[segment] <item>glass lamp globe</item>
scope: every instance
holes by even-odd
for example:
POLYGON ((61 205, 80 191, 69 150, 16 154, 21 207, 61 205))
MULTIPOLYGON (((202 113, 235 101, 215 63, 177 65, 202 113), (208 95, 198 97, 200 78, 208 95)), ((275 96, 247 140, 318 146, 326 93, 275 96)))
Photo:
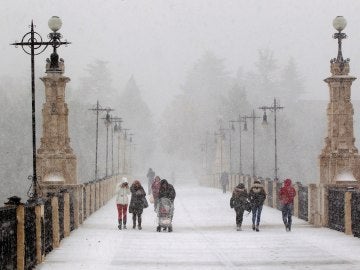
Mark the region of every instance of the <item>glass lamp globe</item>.
POLYGON ((48 24, 49 28, 53 31, 56 32, 61 28, 62 24, 62 23, 61 19, 57 16, 53 16, 49 19, 48 24))
POLYGON ((346 27, 347 23, 346 19, 342 16, 337 16, 333 21, 333 27, 340 32, 346 27))

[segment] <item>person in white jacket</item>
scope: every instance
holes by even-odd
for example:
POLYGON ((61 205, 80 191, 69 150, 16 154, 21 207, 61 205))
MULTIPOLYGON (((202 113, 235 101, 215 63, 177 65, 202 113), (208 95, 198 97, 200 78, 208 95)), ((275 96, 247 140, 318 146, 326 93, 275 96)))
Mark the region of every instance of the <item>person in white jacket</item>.
POLYGON ((129 203, 128 196, 129 194, 130 196, 130 191, 127 179, 126 177, 122 177, 122 182, 117 184, 116 189, 116 201, 118 213, 118 229, 120 230, 122 229, 122 225, 123 223, 123 228, 126 229, 127 215, 128 201, 129 203))

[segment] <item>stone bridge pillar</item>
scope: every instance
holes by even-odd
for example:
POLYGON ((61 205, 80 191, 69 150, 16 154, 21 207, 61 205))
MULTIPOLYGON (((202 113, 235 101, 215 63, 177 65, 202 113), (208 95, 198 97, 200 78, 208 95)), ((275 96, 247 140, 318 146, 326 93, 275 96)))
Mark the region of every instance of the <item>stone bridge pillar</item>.
POLYGON ((70 146, 70 140, 68 132, 68 108, 65 102, 65 91, 66 83, 70 81, 69 77, 63 76, 64 70, 64 63, 61 59, 59 63, 59 68, 55 69, 51 68, 49 61, 46 66, 46 75, 41 78, 45 86, 45 102, 42 109, 43 123, 43 129, 40 148, 37 151, 37 175, 40 176, 40 182, 43 186, 55 184, 59 185, 72 184, 77 184, 77 160, 72 148, 70 146))
POLYGON ((360 157, 358 153, 358 149, 354 146, 355 141, 353 127, 353 116, 354 112, 351 100, 351 87, 352 83, 356 78, 349 75, 350 68, 349 63, 350 59, 343 59, 341 48, 341 40, 346 38, 346 34, 341 32, 346 25, 346 21, 343 17, 339 16, 333 21, 334 27, 340 32, 334 34, 334 38, 338 39, 339 48, 337 58, 332 59, 330 67, 332 75, 324 80, 329 85, 330 100, 327 109, 327 117, 328 121, 327 136, 325 139, 325 145, 319 157, 320 165, 320 184, 334 184, 340 174, 353 174, 356 180, 360 181, 360 157))

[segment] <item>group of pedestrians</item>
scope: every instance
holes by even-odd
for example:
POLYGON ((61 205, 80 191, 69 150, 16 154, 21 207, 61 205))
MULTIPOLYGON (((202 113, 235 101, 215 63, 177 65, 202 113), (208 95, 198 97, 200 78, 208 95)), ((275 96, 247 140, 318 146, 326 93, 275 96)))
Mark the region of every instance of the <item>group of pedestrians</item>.
MULTIPOLYGON (((264 188, 259 180, 255 180, 248 193, 243 183, 238 184, 234 189, 231 196, 230 201, 230 207, 234 209, 236 214, 236 227, 238 231, 242 230, 241 228, 243 220, 243 216, 245 211, 252 212, 252 230, 259 232, 259 228, 263 206, 266 199, 267 195, 264 188)), ((296 196, 296 192, 293 186, 292 187, 291 179, 285 179, 283 187, 279 191, 279 198, 281 205, 282 216, 283 222, 285 226, 286 231, 291 231, 292 217, 294 198, 296 196)), ((220 178, 221 184, 223 183, 224 179, 220 178)), ((227 186, 223 187, 223 192, 226 191, 226 187, 227 186)))
MULTIPOLYGON (((133 224, 132 228, 142 230, 142 215, 144 208, 148 208, 148 204, 145 191, 139 180, 134 180, 129 188, 128 178, 123 177, 120 183, 117 184, 116 189, 116 202, 118 213, 118 230, 127 229, 127 212, 131 213, 133 224), (128 196, 131 195, 130 202, 128 196)), ((170 221, 165 228, 170 232, 172 232, 173 205, 176 195, 175 189, 166 179, 162 179, 158 176, 155 177, 155 172, 150 169, 152 172, 147 174, 148 180, 148 187, 149 201, 154 204, 154 209, 158 216, 159 223, 156 230, 160 231, 161 222, 160 216, 165 212, 161 212, 160 202, 167 200, 169 201, 172 207, 171 215, 169 218, 170 221), (153 177, 150 182, 149 178, 153 177)))

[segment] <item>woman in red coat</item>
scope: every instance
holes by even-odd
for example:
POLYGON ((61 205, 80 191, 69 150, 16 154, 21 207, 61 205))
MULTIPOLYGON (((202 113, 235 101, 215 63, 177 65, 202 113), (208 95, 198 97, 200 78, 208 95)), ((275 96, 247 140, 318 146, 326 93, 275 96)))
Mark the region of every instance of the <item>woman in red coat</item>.
POLYGON ((282 216, 286 231, 291 231, 292 218, 292 214, 294 201, 294 197, 296 196, 296 192, 294 188, 291 184, 291 179, 286 179, 284 182, 284 186, 280 189, 279 194, 279 198, 282 205, 282 216))

